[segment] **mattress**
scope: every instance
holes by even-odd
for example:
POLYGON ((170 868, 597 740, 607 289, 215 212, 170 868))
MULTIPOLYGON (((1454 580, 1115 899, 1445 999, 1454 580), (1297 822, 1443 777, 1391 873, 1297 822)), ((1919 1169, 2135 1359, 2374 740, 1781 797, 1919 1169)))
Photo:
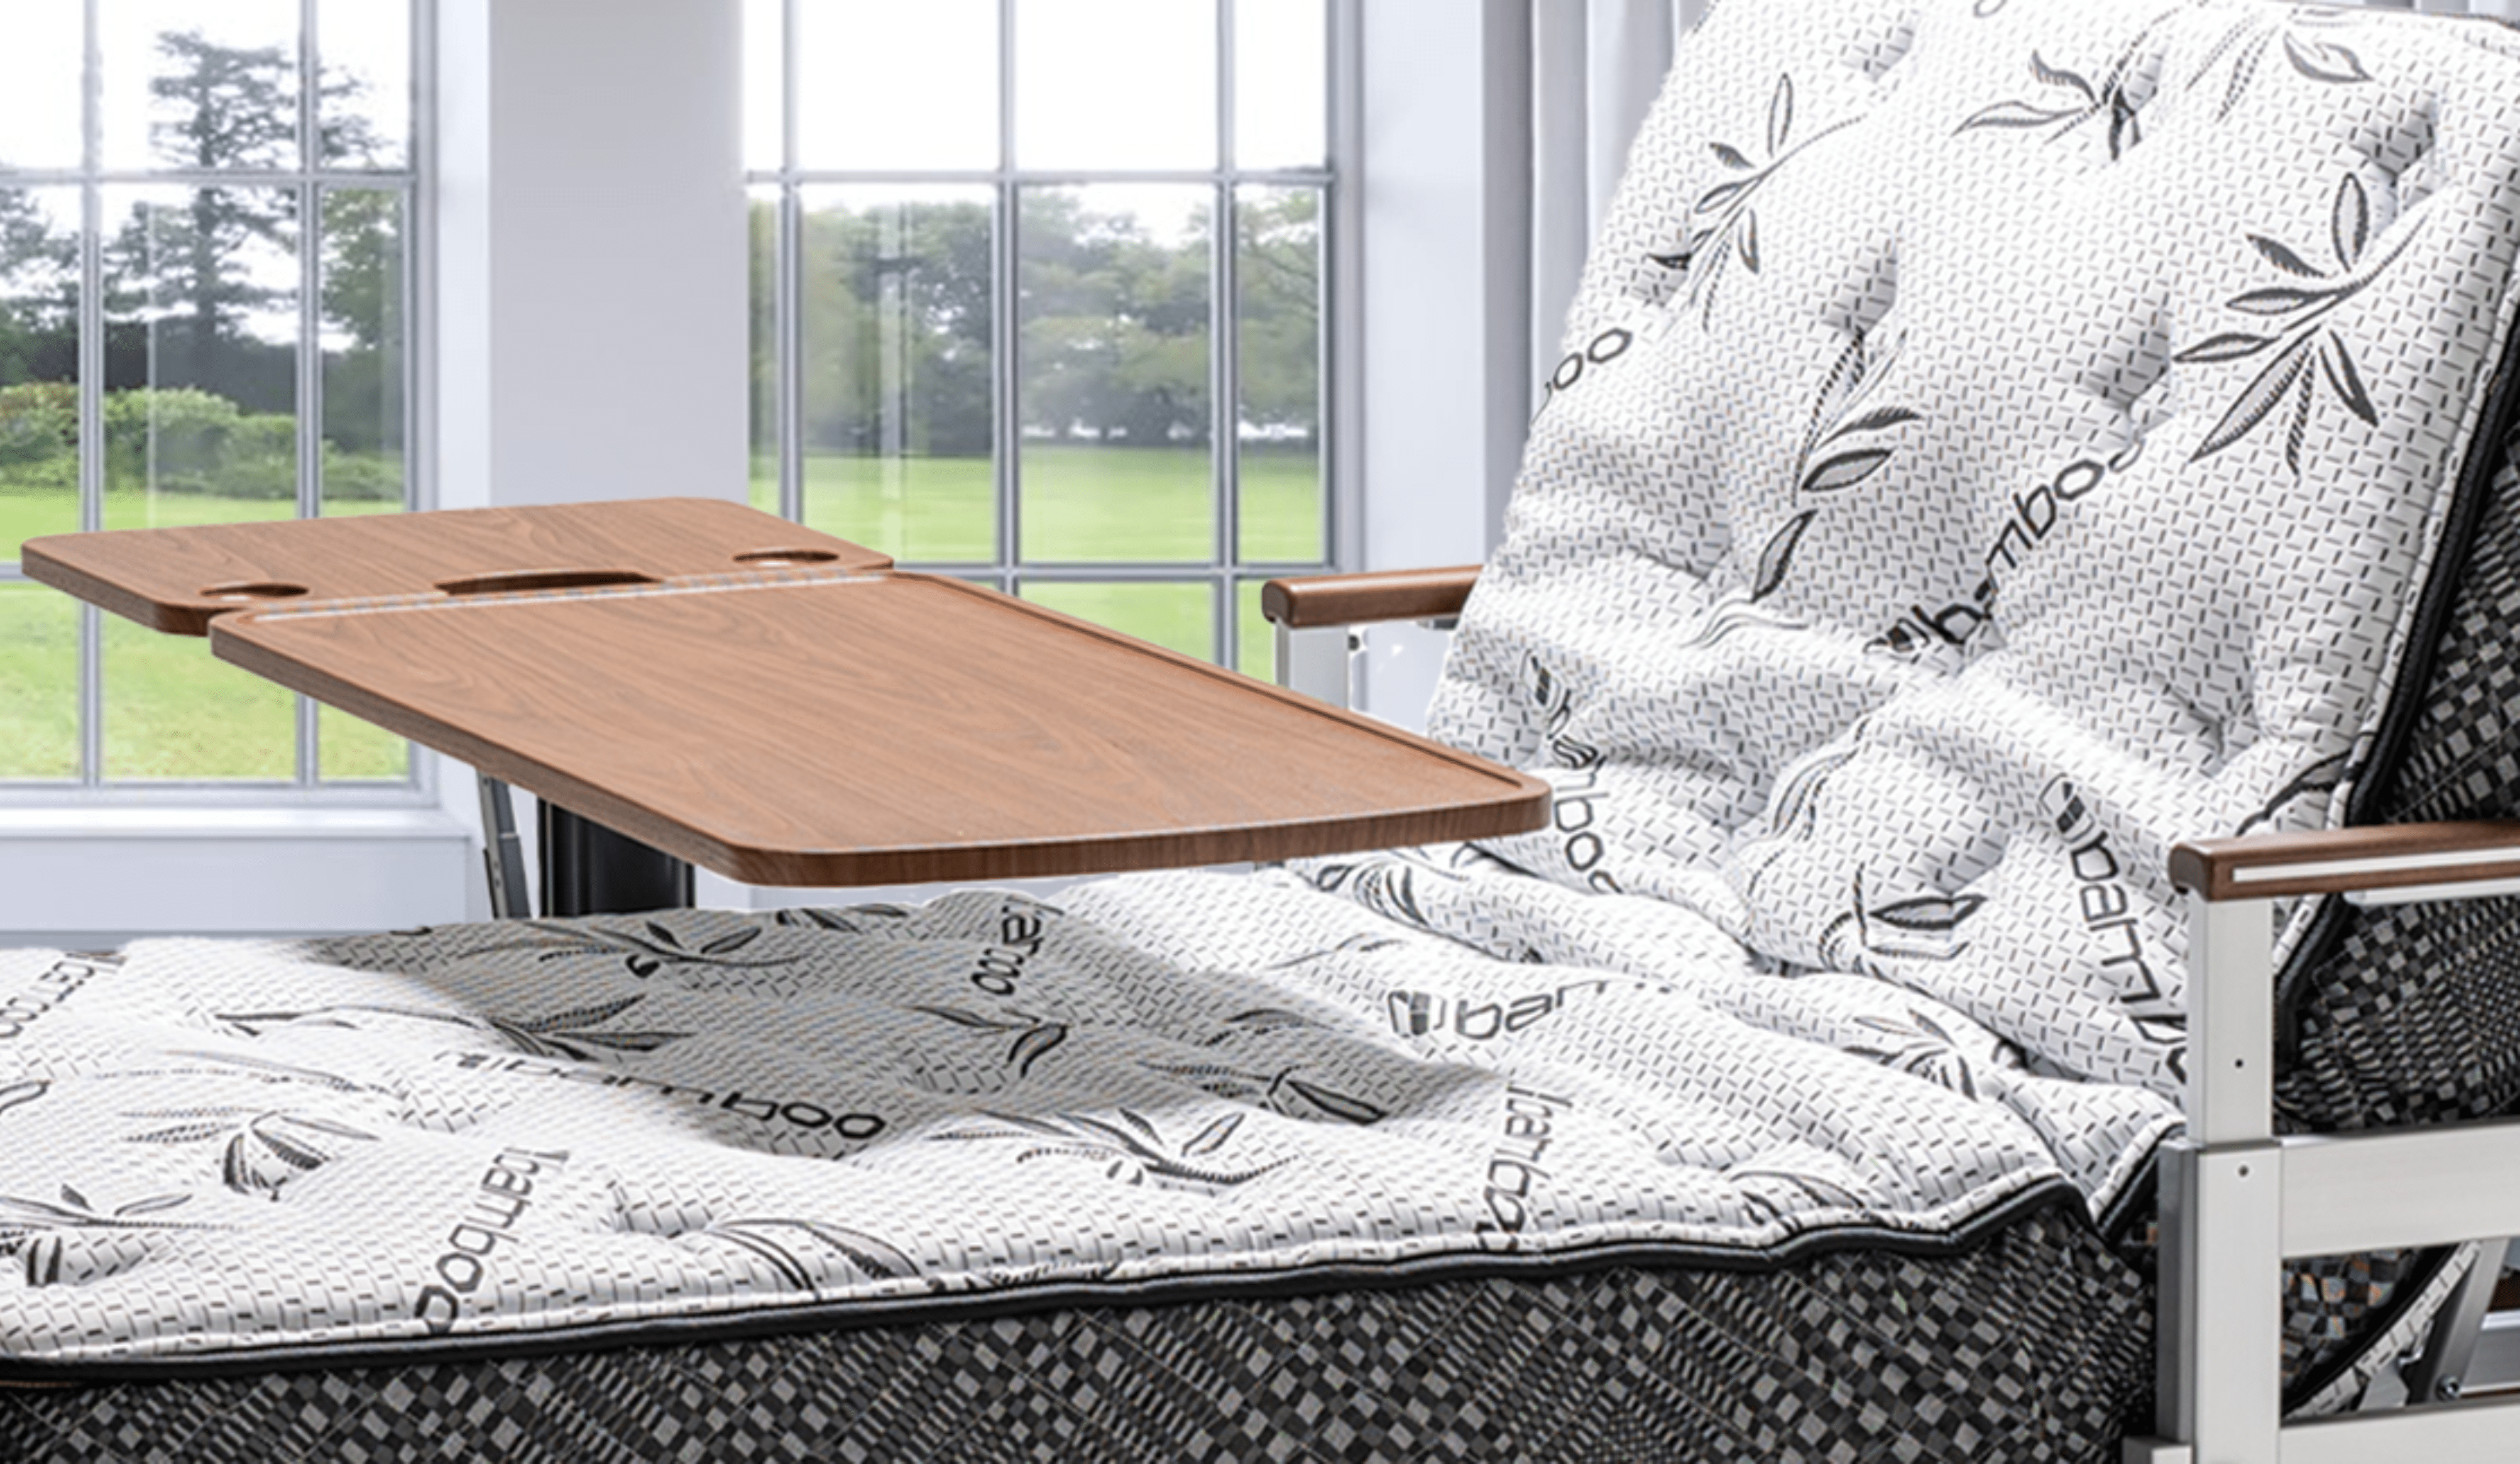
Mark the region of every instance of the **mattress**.
MULTIPOLYGON (((1741 2, 1695 33, 1641 142, 1573 312, 1502 547, 1462 618, 1431 730, 1556 785, 1553 827, 1476 847, 1379 851, 1242 875, 1137 875, 1038 899, 969 891, 919 907, 526 921, 303 942, 167 941, 0 958, 0 1439, 35 1456, 446 1448, 473 1434, 550 1455, 990 1457, 2102 1457, 2145 1405, 2149 1159, 2180 1123, 2185 936, 2164 857, 2177 838, 2515 810, 2513 476, 2504 460, 2520 199, 2520 43, 2495 25, 2213 0, 2146 8, 2025 0, 1741 2)), ((2513 902, 2361 914, 2312 898, 2280 910, 2285 1122, 2338 1128, 2508 1111, 2515 1101, 2513 902)), ((2287 1262, 2288 1402, 2336 1407, 2412 1333, 2465 1258, 2394 1253, 2287 1262)))

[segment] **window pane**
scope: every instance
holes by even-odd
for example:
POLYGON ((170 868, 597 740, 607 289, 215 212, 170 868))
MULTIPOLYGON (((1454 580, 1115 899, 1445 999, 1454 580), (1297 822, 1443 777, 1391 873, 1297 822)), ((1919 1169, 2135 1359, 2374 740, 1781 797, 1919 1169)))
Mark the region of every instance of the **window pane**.
POLYGON ((108 190, 106 389, 107 486, 105 527, 142 527, 293 517, 296 491, 295 392, 297 307, 293 193, 285 189, 108 190))
POLYGON ((801 402, 806 524, 909 561, 989 561, 996 557, 996 519, 991 447, 993 430, 992 235, 990 193, 985 187, 832 187, 801 193, 801 402))
POLYGON ((748 502, 758 511, 782 514, 780 469, 782 363, 778 331, 778 301, 786 287, 779 277, 779 189, 754 188, 748 198, 749 252, 749 353, 750 465, 748 502))
POLYGON ((399 510, 406 502, 406 425, 405 220, 403 196, 390 190, 327 190, 322 201, 321 316, 323 456, 320 466, 322 512, 327 515, 399 510))
POLYGON ((1327 19, 1324 0, 1238 0, 1235 9, 1235 57, 1237 73, 1235 114, 1237 165, 1245 168, 1321 166, 1327 155, 1327 19))
POLYGON ((7 40, 0 48, 0 97, 8 98, 8 120, 0 130, 0 168, 73 168, 81 163, 83 149, 82 57, 86 48, 82 0, 11 0, 7 10, 7 40))
POLYGON ((294 699, 291 692, 212 658, 206 639, 161 634, 113 616, 104 616, 103 624, 104 775, 114 780, 289 780, 294 772, 294 699))
POLYGON ((0 190, 0 560, 15 560, 24 538, 78 528, 78 197, 74 189, 0 190))
POLYGON ((323 80, 318 99, 322 163, 329 166, 395 168, 407 165, 411 125, 412 68, 411 53, 412 19, 409 4, 382 0, 319 0, 316 23, 323 80))
POLYGON ((1016 9, 1015 160, 1025 168, 1212 168, 1217 160, 1215 6, 1182 0, 1024 0, 1016 9))
POLYGON ((746 170, 771 170, 784 166, 784 115, 785 98, 783 0, 744 0, 742 16, 743 120, 743 158, 746 170))
POLYGON ((214 6, 195 0, 100 0, 102 69, 101 120, 105 165, 115 168, 169 167, 192 169, 292 166, 297 162, 298 0, 221 0, 214 6))
MULTIPOLYGON (((998 0, 797 0, 797 164, 804 168, 991 168, 999 162, 998 0)), ((1022 10, 1029 11, 1043 0, 1025 0, 1022 10)))
POLYGON ((1261 612, 1263 580, 1247 579, 1238 585, 1236 639, 1237 658, 1236 668, 1262 680, 1275 679, 1275 643, 1274 628, 1261 612))
POLYGON ((45 586, 0 584, 0 780, 71 780, 78 776, 78 603, 45 586))
POLYGON ((318 705, 318 758, 324 782, 354 782, 402 781, 410 776, 410 744, 400 738, 336 709, 318 705))
POLYGON ((1019 283, 1021 304, 1022 557, 1029 561, 1210 561, 1216 551, 1209 393, 1209 231, 1212 191, 1194 185, 1097 185, 1024 190, 1021 203, 1019 283))
POLYGON ((1207 662, 1214 657, 1214 596, 1203 583, 1099 582, 1035 581, 1020 587, 1023 598, 1207 662))
POLYGON ((1323 560, 1326 490, 1321 460, 1321 191, 1310 188, 1247 188, 1238 191, 1237 213, 1239 410, 1238 415, 1239 557, 1257 563, 1323 560))

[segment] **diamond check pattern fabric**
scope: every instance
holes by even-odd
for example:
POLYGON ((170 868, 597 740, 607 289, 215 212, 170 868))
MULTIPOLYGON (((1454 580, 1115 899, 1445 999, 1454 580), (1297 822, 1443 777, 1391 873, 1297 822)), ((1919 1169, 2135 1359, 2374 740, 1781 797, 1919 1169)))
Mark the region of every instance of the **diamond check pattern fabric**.
POLYGON ((731 1342, 39 1392, 0 1388, 0 1456, 49 1464, 353 1464, 449 1455, 526 1461, 869 1460, 889 1464, 1008 1464, 1058 1456, 1109 1464, 1250 1464, 1255 1461, 1583 1459, 1614 1464, 1700 1461, 2102 1461, 2113 1457, 2121 1414, 2149 1388, 2149 1312, 2118 1265, 2076 1220, 2034 1216, 1967 1255, 1938 1259, 1845 1254, 1778 1272, 1612 1268, 1528 1281, 1490 1278, 1278 1299, 1060 1311, 731 1342))

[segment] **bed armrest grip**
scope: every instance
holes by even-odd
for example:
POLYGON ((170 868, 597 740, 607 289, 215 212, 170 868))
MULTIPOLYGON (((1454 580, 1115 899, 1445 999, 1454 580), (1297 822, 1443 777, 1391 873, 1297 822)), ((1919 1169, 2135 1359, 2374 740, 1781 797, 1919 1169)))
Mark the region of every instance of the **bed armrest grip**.
POLYGON ((2177 844, 2170 855, 2170 874, 2175 885, 2210 900, 2230 900, 2520 880, 2520 820, 2478 820, 2392 825, 2240 837, 2177 844))
POLYGON ((1395 620, 1439 618, 1459 615, 1480 571, 1478 566, 1271 579, 1263 586, 1262 611, 1267 619, 1291 629, 1395 620))

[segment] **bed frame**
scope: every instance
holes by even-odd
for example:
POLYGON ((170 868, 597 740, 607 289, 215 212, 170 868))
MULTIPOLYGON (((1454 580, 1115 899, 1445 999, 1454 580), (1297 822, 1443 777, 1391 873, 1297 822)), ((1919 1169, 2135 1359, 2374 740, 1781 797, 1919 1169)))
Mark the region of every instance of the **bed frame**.
MULTIPOLYGON (((2461 1400, 2485 1380, 2520 1383, 2520 1348, 2482 1347, 2503 1329, 2486 1325, 2505 1240, 2520 1231, 2520 1118, 2408 1131, 2279 1137, 2272 1130, 2274 900, 2330 893, 2366 905, 2520 893, 2520 820, 2401 825, 2206 841, 2177 846, 2169 872, 2191 901, 2186 1135, 2166 1144, 2160 1158, 2156 1434, 2126 1441, 2125 1464, 2499 1464, 2512 1458, 2520 1425, 2520 1391, 2461 1400), (2278 1277, 2284 1258, 2481 1242, 2478 1257, 2404 1372, 2408 1406, 2285 1424, 2282 1415, 2278 1277)), ((1467 567, 1270 581, 1262 608, 1274 624, 1281 684, 1341 706, 1349 705, 1359 625, 1409 620, 1450 629, 1479 572, 1467 567)))

